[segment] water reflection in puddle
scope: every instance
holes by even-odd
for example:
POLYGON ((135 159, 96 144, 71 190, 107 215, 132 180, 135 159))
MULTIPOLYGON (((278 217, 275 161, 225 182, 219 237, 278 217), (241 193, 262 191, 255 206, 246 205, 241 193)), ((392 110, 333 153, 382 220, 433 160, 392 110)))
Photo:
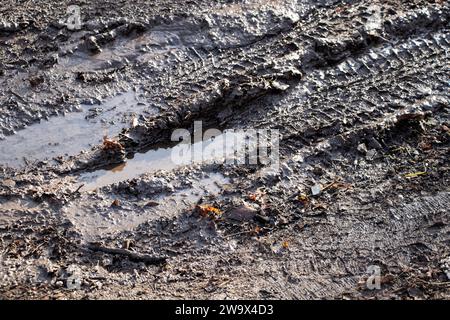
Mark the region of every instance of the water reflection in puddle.
POLYGON ((97 144, 101 143, 104 135, 113 136, 117 135, 123 127, 130 126, 134 117, 141 112, 157 113, 140 100, 136 92, 130 91, 109 99, 97 106, 83 105, 81 112, 70 113, 62 117, 54 117, 28 127, 22 130, 0 142, 0 164, 17 167, 23 164, 24 157, 30 161, 51 159, 58 156, 69 155, 74 155, 97 144))
POLYGON ((238 149, 245 147, 246 137, 245 132, 235 131, 227 131, 221 135, 214 137, 203 142, 196 142, 192 144, 183 141, 175 146, 170 148, 161 148, 154 150, 150 150, 144 153, 138 153, 131 159, 124 163, 109 170, 99 170, 94 172, 86 173, 80 176, 79 181, 84 184, 83 191, 92 190, 115 183, 132 179, 137 177, 145 173, 154 172, 160 170, 172 170, 179 167, 196 163, 223 163, 225 159, 232 159, 238 149), (235 143, 230 143, 231 140, 235 143))

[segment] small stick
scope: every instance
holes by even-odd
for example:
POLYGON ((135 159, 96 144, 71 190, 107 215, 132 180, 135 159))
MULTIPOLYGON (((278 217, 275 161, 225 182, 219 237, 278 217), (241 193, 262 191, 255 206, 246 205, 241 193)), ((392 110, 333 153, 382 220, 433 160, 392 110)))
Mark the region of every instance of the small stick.
POLYGON ((74 194, 78 192, 79 192, 80 189, 85 186, 85 184, 81 184, 72 194, 74 194))
POLYGON ((156 257, 144 254, 142 254, 125 249, 113 248, 105 247, 95 243, 90 243, 87 247, 91 250, 110 254, 121 255, 128 257, 132 261, 140 262, 144 262, 150 264, 159 264, 163 263, 168 259, 165 257, 156 257))
POLYGON ((28 101, 27 101, 21 96, 17 93, 15 92, 11 89, 8 91, 19 99, 24 103, 28 103, 28 101))

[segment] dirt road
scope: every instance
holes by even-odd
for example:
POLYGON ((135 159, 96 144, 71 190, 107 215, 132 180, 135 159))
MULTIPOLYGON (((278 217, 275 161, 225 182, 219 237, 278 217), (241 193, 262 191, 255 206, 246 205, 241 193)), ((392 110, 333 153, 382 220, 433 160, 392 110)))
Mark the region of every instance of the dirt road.
POLYGON ((449 299, 450 285, 449 145, 450 141, 449 100, 449 2, 440 0, 314 1, 301 0, 167 1, 23 1, 3 0, 0 17, 0 297, 30 299, 184 299, 323 299, 449 299), (170 136, 178 128, 195 133, 194 125, 201 122, 204 129, 267 130, 279 133, 279 167, 274 170, 264 164, 214 163, 198 162, 182 165, 171 162, 175 146, 170 136))

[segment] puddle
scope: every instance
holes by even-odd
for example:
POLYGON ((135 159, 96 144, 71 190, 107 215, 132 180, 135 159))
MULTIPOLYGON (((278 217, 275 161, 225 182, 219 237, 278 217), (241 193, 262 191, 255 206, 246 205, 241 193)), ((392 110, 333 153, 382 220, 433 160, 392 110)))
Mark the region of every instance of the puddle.
POLYGON ((162 194, 151 200, 158 205, 154 206, 147 206, 148 200, 145 200, 131 204, 125 204, 119 208, 112 210, 110 206, 112 199, 105 199, 98 203, 80 202, 71 204, 70 206, 63 209, 63 213, 77 228, 89 240, 93 240, 97 236, 109 233, 120 232, 126 230, 130 230, 145 222, 158 219, 175 217, 184 211, 192 209, 203 196, 215 196, 219 194, 223 186, 229 183, 229 179, 218 173, 210 173, 208 176, 193 182, 190 188, 178 191, 171 194, 162 194))
POLYGON ((48 160, 58 156, 76 155, 83 150, 89 149, 94 145, 101 143, 104 135, 115 136, 120 132, 122 128, 130 126, 135 116, 144 112, 156 114, 155 110, 149 108, 135 92, 130 91, 104 101, 101 105, 82 105, 81 112, 70 113, 64 116, 51 118, 32 125, 22 130, 0 142, 0 163, 14 167, 18 167, 24 164, 24 157, 27 161, 48 160))
POLYGON ((192 144, 188 142, 183 141, 172 147, 168 148, 161 148, 150 150, 144 153, 136 153, 132 159, 109 170, 100 170, 83 174, 79 177, 79 181, 85 184, 82 190, 87 191, 91 191, 115 183, 132 179, 137 177, 145 173, 155 172, 159 170, 172 170, 182 166, 198 163, 222 163, 227 159, 234 159, 235 151, 240 150, 244 147, 247 140, 245 132, 240 131, 225 131, 224 133, 203 142, 196 142, 192 144))

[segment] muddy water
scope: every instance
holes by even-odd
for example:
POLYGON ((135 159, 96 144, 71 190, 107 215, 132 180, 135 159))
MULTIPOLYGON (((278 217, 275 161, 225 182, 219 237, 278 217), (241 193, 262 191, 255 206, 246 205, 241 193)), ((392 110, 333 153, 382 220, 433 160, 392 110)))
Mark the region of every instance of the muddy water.
POLYGON ((133 91, 129 91, 106 100, 98 106, 88 105, 81 105, 81 112, 71 113, 61 117, 55 117, 30 126, 22 130, 0 142, 0 163, 14 167, 18 167, 24 164, 24 158, 28 161, 38 161, 51 159, 58 156, 69 155, 74 155, 97 144, 101 143, 103 136, 116 136, 122 128, 131 125, 137 114, 145 112, 156 115, 156 111, 148 107, 143 98, 133 91))
POLYGON ((240 150, 245 146, 246 140, 246 136, 244 132, 236 131, 226 131, 222 134, 203 141, 199 141, 192 144, 185 140, 169 148, 161 148, 150 150, 144 153, 137 153, 125 163, 116 166, 109 170, 100 170, 83 174, 79 177, 79 181, 84 184, 83 191, 90 191, 115 183, 132 179, 137 177, 142 174, 162 170, 169 171, 185 165, 189 165, 197 163, 223 163, 233 158, 236 151, 240 150))

